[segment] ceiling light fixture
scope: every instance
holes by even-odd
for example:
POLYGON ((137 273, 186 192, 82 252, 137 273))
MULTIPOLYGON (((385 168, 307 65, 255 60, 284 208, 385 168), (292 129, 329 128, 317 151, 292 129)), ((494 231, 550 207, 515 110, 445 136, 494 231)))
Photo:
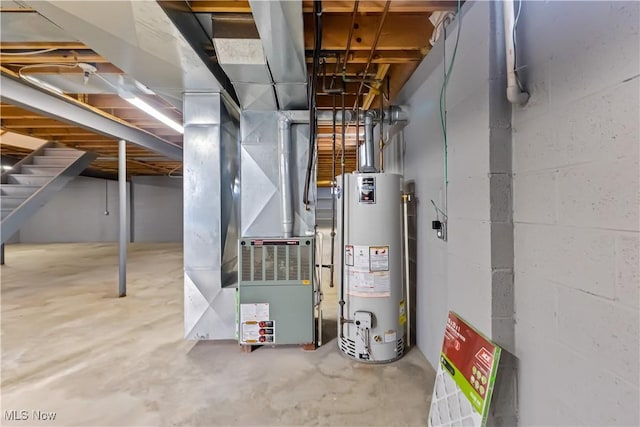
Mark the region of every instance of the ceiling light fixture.
POLYGON ((10 165, 3 165, 2 168, 4 170, 11 170, 12 168, 12 166, 10 165))
POLYGON ((64 93, 61 89, 51 84, 34 77, 29 75, 21 75, 21 77, 33 84, 49 91, 54 92, 58 94, 63 95, 64 93))
POLYGON ((173 129, 181 134, 184 134, 184 129, 182 125, 181 125, 141 99, 129 93, 120 90, 119 96, 131 104, 173 129))

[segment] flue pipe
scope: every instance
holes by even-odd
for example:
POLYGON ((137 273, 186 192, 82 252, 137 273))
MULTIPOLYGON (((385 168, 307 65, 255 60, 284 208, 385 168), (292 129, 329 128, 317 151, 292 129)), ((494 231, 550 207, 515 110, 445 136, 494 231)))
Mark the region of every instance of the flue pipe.
POLYGON ((375 111, 367 111, 364 115, 364 119, 365 137, 363 158, 361 159, 360 172, 366 173, 377 172, 377 171, 374 165, 374 141, 373 130, 375 115, 375 111))
POLYGON ((291 122, 287 116, 281 116, 278 121, 279 176, 281 193, 282 229, 283 233, 283 237, 288 238, 292 237, 293 229, 293 213, 292 204, 291 181, 290 161, 291 143, 291 122))
POLYGON ((507 98, 510 103, 514 104, 523 105, 529 100, 529 93, 522 91, 518 83, 515 68, 515 57, 514 28, 515 24, 514 11, 514 4, 513 0, 504 0, 503 5, 504 24, 505 36, 506 59, 507 75, 507 98))

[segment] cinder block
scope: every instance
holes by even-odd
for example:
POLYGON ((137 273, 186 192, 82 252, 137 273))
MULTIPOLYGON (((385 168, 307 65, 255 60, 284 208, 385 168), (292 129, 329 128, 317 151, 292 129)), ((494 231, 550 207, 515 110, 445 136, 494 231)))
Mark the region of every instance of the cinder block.
POLYGON ((455 255, 462 263, 478 266, 490 271, 491 253, 491 227, 490 223, 484 221, 466 220, 453 218, 448 221, 448 237, 447 250, 449 255, 455 255))
POLYGON ((510 269, 505 269, 503 270, 493 270, 491 275, 492 287, 492 294, 491 301, 492 305, 491 310, 492 317, 514 318, 514 280, 513 271, 510 269))
POLYGON ((608 362, 599 363, 587 354, 568 349, 560 343, 555 347, 548 347, 544 350, 551 351, 554 358, 553 363, 549 367, 547 390, 554 389, 557 395, 569 408, 571 414, 584 418, 590 425, 603 426, 635 426, 640 424, 640 413, 637 408, 640 397, 637 386, 627 382, 630 374, 626 374, 622 377, 617 376, 608 369, 608 362))
POLYGON ((517 419, 517 397, 516 370, 515 359, 513 355, 503 349, 500 359, 490 406, 490 411, 488 425, 497 426, 514 426, 517 419))
POLYGON ((567 165, 589 162, 599 162, 624 158, 637 160, 639 153, 640 123, 638 119, 640 115, 640 107, 638 101, 638 93, 640 93, 640 79, 636 79, 620 84, 580 99, 559 110, 552 118, 552 126, 559 149, 558 156, 561 163, 567 165))
POLYGON ((512 222, 512 178, 510 174, 496 173, 491 173, 489 177, 490 183, 490 191, 491 221, 498 222, 512 222))
POLYGON ((557 214, 557 191, 556 186, 557 180, 556 175, 556 171, 547 171, 539 173, 519 173, 513 176, 513 196, 514 198, 513 209, 514 222, 547 223, 551 224, 556 222, 557 214))
POLYGON ((586 425, 585 421, 581 418, 583 414, 575 412, 566 405, 571 400, 571 396, 557 395, 557 383, 563 381, 563 377, 555 377, 555 348, 558 344, 551 337, 542 333, 531 324, 519 320, 516 325, 516 339, 518 364, 517 375, 519 411, 518 410, 519 425, 528 426, 569 426, 586 425))
POLYGON ((637 309, 640 305, 640 262, 639 258, 640 248, 640 236, 636 233, 625 233, 617 236, 615 244, 616 264, 616 285, 615 294, 616 300, 623 304, 637 309))
POLYGON ((447 116, 449 174, 450 178, 459 177, 485 176, 489 171, 489 140, 490 134, 489 125, 488 94, 486 87, 466 98, 464 102, 453 108, 448 109, 447 116))
POLYGON ((490 338, 502 348, 510 352, 515 352, 515 320, 512 318, 497 318, 493 317, 491 321, 492 324, 490 338))
POLYGON ((559 222, 562 224, 623 230, 638 230, 639 218, 640 194, 639 190, 638 159, 633 160, 624 160, 608 163, 592 163, 587 165, 573 167, 561 170, 558 176, 559 210, 559 222))
POLYGON ((527 273, 519 272, 515 274, 514 285, 514 304, 515 316, 517 324, 524 323, 528 324, 541 335, 545 335, 554 339, 557 335, 558 298, 557 293, 557 285, 541 277, 527 273))
POLYGON ((499 223, 493 222, 491 225, 491 269, 513 268, 514 262, 514 258, 513 223, 499 223))
MULTIPOLYGON (((559 159, 559 149, 552 134, 551 121, 548 115, 538 117, 534 120, 528 120, 520 122, 514 125, 512 132, 513 170, 514 173, 520 173, 530 171, 542 171, 540 170, 561 166, 559 159)), ((516 113, 513 117, 517 117, 516 113)))
POLYGON ((498 128, 490 128, 490 140, 489 144, 490 148, 490 173, 511 173, 512 169, 512 132, 511 128, 506 129, 498 128))
MULTIPOLYGON (((637 34, 639 17, 637 5, 628 7, 615 6, 611 2, 608 12, 590 21, 576 19, 573 23, 568 18, 560 25, 564 28, 563 37, 559 38, 549 65, 550 93, 550 101, 556 108, 621 82, 626 79, 637 75, 640 70, 640 52, 637 34), (603 22, 616 22, 615 31, 598 31, 603 22), (590 30, 601 34, 598 38, 582 36, 590 30), (562 41, 570 33, 576 33, 575 38, 562 41)), ((583 14, 569 13, 568 17, 583 14)), ((590 7, 586 6, 585 15, 590 7)))
POLYGON ((490 220, 490 183, 489 179, 486 175, 482 177, 452 178, 449 183, 448 192, 448 214, 449 218, 454 218, 480 220, 486 221, 490 220))
POLYGON ((491 272, 488 266, 481 266, 468 263, 461 258, 450 254, 448 262, 448 271, 447 275, 448 283, 448 300, 449 308, 455 311, 478 329, 487 335, 491 336, 491 272))
MULTIPOLYGON (((549 102, 549 93, 547 71, 550 54, 546 52, 549 47, 541 43, 528 43, 520 49, 518 56, 518 60, 521 69, 518 74, 521 81, 526 83, 526 89, 529 94, 529 99, 526 104, 521 106, 515 105, 512 108, 512 128, 519 128, 524 122, 531 121, 536 121, 540 119, 546 120, 550 109, 549 102)), ((523 3, 523 6, 526 10, 531 5, 523 3)), ((521 27, 523 33, 528 32, 521 27)))
POLYGON ((602 366, 634 385, 638 388, 640 371, 640 343, 639 339, 640 331, 639 323, 640 315, 638 311, 584 292, 565 288, 558 288, 558 317, 559 339, 581 354, 593 364, 597 366, 602 366))
POLYGON ((615 295, 614 289, 615 277, 614 237, 610 232, 580 228, 515 223, 515 266, 516 276, 522 272, 532 274, 563 285, 613 299, 615 295))

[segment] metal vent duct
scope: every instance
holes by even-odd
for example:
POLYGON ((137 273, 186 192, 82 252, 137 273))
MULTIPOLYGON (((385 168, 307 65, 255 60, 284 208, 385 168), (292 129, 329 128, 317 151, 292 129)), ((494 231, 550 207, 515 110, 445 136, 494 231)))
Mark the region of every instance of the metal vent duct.
POLYGON ((261 110, 272 111, 278 109, 273 84, 259 35, 251 14, 212 14, 212 36, 218 62, 233 84, 241 106, 242 110, 261 110))
POLYGON ((287 1, 251 1, 252 14, 212 14, 212 35, 218 62, 232 82, 243 110, 267 111, 304 109, 308 108, 307 93, 307 77, 304 46, 302 4, 300 0, 287 1))
POLYGON ((278 102, 281 110, 307 109, 308 105, 307 94, 307 71, 305 59, 302 1, 298 0, 270 1, 250 0, 250 4, 257 29, 263 44, 263 48, 273 77, 278 102))

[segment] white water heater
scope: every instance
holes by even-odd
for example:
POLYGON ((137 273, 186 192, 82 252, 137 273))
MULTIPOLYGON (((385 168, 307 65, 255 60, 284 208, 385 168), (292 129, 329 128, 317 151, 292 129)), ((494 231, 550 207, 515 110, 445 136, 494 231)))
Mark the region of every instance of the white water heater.
MULTIPOLYGON (((338 325, 338 346, 344 354, 359 361, 373 363, 390 362, 401 357, 405 350, 406 310, 404 295, 402 257, 402 179, 400 175, 384 173, 355 173, 344 175, 344 188, 338 190, 339 203, 344 203, 344 222, 342 216, 342 205, 338 210, 338 242, 342 242, 344 232, 343 263, 343 272, 339 271, 343 279, 340 283, 340 297, 342 301, 338 325)), ((342 186, 342 177, 337 177, 338 186, 342 186)))

